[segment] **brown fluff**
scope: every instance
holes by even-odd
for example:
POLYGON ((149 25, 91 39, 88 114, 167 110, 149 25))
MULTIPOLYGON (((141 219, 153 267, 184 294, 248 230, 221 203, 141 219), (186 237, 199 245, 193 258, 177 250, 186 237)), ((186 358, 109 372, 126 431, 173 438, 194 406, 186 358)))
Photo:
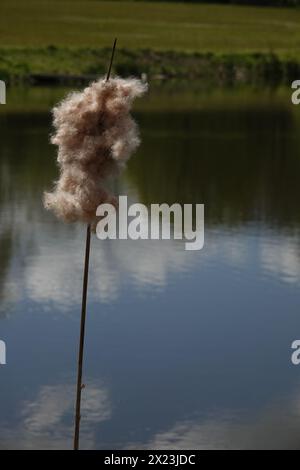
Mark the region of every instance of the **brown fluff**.
POLYGON ((147 89, 147 85, 136 79, 129 79, 113 78, 108 81, 101 79, 93 83, 81 92, 74 92, 70 94, 57 106, 53 109, 55 133, 51 138, 51 142, 58 146, 58 155, 57 159, 60 170, 60 176, 55 185, 53 192, 45 192, 44 197, 44 204, 47 209, 51 209, 60 218, 67 222, 80 221, 92 223, 96 220, 96 210, 99 205, 106 202, 115 203, 115 198, 105 188, 106 179, 122 167, 139 144, 138 129, 130 115, 130 111, 133 99, 142 95, 147 89))

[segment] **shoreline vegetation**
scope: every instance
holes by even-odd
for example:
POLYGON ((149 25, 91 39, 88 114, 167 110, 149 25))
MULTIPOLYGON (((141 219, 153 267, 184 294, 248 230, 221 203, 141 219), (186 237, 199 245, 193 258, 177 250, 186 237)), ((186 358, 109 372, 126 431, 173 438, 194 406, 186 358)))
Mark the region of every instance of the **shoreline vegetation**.
MULTIPOLYGON (((216 85, 241 84, 255 83, 260 84, 289 84, 300 77, 300 61, 287 57, 280 57, 273 52, 227 53, 212 53, 169 51, 119 49, 113 69, 114 73, 123 77, 134 76, 144 76, 148 79, 199 79, 216 85)), ((52 46, 38 48, 0 48, 0 78, 8 83, 15 83, 34 85, 68 85, 88 82, 105 74, 110 48, 71 48, 52 46)))
MULTIPOLYGON (((213 84, 248 83, 286 84, 300 77, 300 8, 240 5, 233 5, 231 1, 224 0, 223 4, 196 2, 144 1, 58 0, 1 0, 0 30, 1 34, 0 57, 0 78, 10 83, 43 84, 51 85, 57 84, 70 85, 77 82, 88 82, 106 72, 113 38, 118 36, 118 46, 113 73, 125 76, 146 74, 148 79, 200 79, 213 84)), ((265 0, 265 4, 294 4, 298 2, 286 0, 265 0)), ((238 0, 246 4, 247 0, 238 0)))

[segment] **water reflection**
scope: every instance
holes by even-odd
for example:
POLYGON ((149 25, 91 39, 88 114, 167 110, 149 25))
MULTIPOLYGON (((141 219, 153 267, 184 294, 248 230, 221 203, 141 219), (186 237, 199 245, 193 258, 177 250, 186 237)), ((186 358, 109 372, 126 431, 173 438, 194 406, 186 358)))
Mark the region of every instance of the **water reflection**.
MULTIPOLYGON (((290 365, 290 344, 300 333, 299 311, 300 255, 300 219, 298 207, 300 192, 300 119, 287 94, 284 98, 257 92, 254 99, 216 97, 210 102, 205 95, 195 95, 195 106, 177 107, 181 96, 161 98, 161 108, 146 103, 137 111, 143 142, 124 175, 116 184, 118 194, 128 193, 132 202, 205 203, 205 246, 201 252, 186 252, 182 241, 101 241, 93 239, 90 284, 86 374, 90 379, 84 398, 83 446, 91 448, 123 448, 132 446, 166 448, 233 448, 297 446, 296 431, 299 427, 299 407, 295 391, 298 386, 297 370, 290 365), (177 105, 168 111, 169 100, 177 105)), ((18 109, 0 115, 1 148, 0 171, 0 335, 8 343, 8 366, 0 369, 0 447, 59 448, 70 447, 73 422, 73 393, 85 230, 80 226, 64 225, 42 209, 42 192, 56 176, 54 149, 48 143, 51 116, 42 110, 26 113, 18 109)))
MULTIPOLYGON (((277 103, 270 98, 268 105, 262 106, 258 101, 248 109, 205 109, 183 113, 149 112, 138 116, 143 132, 143 145, 138 155, 133 159, 123 180, 119 182, 119 192, 129 192, 133 200, 147 203, 156 202, 205 203, 205 217, 206 231, 215 226, 230 227, 239 230, 247 224, 255 222, 256 231, 267 235, 267 240, 260 240, 261 265, 266 270, 291 280, 299 277, 299 253, 298 234, 300 218, 298 208, 300 192, 299 124, 288 104, 277 103), (277 238, 280 231, 284 232, 281 238, 277 238)), ((44 213, 41 204, 42 193, 57 172, 54 163, 54 149, 48 144, 48 135, 51 129, 49 113, 1 115, 1 139, 2 143, 0 204, 1 208, 1 281, 2 296, 14 299, 20 283, 18 277, 21 271, 30 297, 40 302, 50 299, 63 305, 74 301, 74 293, 80 289, 82 254, 79 248, 82 240, 81 228, 64 228, 54 219, 44 213), (73 279, 68 281, 69 260, 72 260, 73 279), (15 262, 20 263, 18 272, 14 269, 15 262), (52 243, 59 238, 59 243, 52 243)), ((96 242, 97 260, 92 291, 98 293, 101 300, 110 300, 117 297, 119 280, 129 275, 138 284, 165 285, 169 270, 183 271, 193 262, 178 243, 105 243, 96 242)), ((240 250, 231 243, 231 260, 242 256, 240 250)))
MULTIPOLYGON (((300 266, 299 235, 286 237, 270 235, 262 238, 261 233, 249 228, 246 233, 242 234, 232 230, 225 231, 207 230, 207 241, 204 252, 194 254, 185 252, 183 243, 172 241, 157 242, 153 241, 100 241, 95 238, 92 246, 93 253, 90 282, 90 301, 114 302, 122 291, 122 285, 126 284, 145 296, 152 291, 162 291, 170 280, 170 276, 194 270, 200 260, 203 268, 214 268, 221 266, 234 271, 238 274, 243 272, 249 266, 255 264, 260 271, 260 278, 268 277, 274 280, 299 285, 300 281, 300 266), (254 251, 257 259, 253 260, 254 251)), ((23 241, 19 241, 19 250, 13 254, 13 263, 9 266, 2 265, 3 289, 1 312, 9 311, 16 302, 21 302, 22 298, 43 304, 49 310, 50 306, 59 308, 61 312, 71 312, 71 307, 79 303, 82 280, 82 249, 84 238, 81 228, 71 229, 57 229, 55 234, 45 232, 44 228, 30 224, 29 230, 36 229, 37 234, 34 238, 35 247, 25 259, 19 256, 27 250, 22 247, 23 241), (53 242, 57 237, 61 240, 58 246, 53 242)), ((22 234, 26 246, 28 239, 23 229, 22 234)), ((4 255, 9 255, 10 251, 3 251, 4 255)))
POLYGON ((191 450, 195 449, 202 450, 262 450, 299 450, 299 433, 300 421, 299 398, 296 394, 287 402, 270 405, 256 415, 244 418, 241 410, 232 414, 229 409, 227 413, 223 410, 213 413, 211 417, 181 422, 175 424, 168 430, 157 433, 147 444, 138 442, 127 446, 133 449, 138 449, 191 450))
POLYGON ((228 111, 204 110, 188 114, 154 115, 142 117, 145 135, 142 158, 134 158, 130 167, 129 175, 139 189, 142 200, 147 203, 163 201, 172 202, 185 202, 206 201, 206 223, 219 223, 229 225, 237 225, 249 221, 263 221, 277 228, 299 224, 298 200, 300 195, 299 176, 300 165, 299 152, 299 124, 288 107, 278 107, 273 102, 265 109, 228 111), (160 127, 165 130, 163 134, 155 130, 160 127))
MULTIPOLYGON (((0 448, 5 449, 70 449, 72 444, 73 429, 72 422, 74 407, 74 384, 58 384, 56 385, 46 385, 42 386, 34 400, 22 403, 19 412, 19 421, 15 423, 13 429, 8 426, 1 429, 1 441, 0 448)), ((111 415, 111 406, 108 392, 106 388, 98 384, 88 380, 88 384, 84 396, 84 401, 82 405, 82 415, 81 432, 82 442, 89 448, 95 448, 95 423, 100 423, 109 419, 111 415)))

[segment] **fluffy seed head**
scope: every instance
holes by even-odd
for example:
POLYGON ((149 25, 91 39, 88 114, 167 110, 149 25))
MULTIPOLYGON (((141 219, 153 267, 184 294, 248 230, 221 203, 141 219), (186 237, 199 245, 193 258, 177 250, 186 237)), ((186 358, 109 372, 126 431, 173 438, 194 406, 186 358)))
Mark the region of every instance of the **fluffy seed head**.
POLYGON ((93 223, 96 218, 96 210, 99 204, 107 202, 114 203, 115 199, 105 188, 107 179, 125 165, 130 156, 140 143, 136 124, 130 115, 130 110, 134 98, 141 96, 147 91, 147 85, 136 79, 129 79, 113 78, 107 81, 103 77, 80 92, 72 92, 57 106, 53 110, 55 132, 51 139, 52 143, 58 146, 58 154, 57 159, 60 171, 60 176, 54 187, 53 191, 44 193, 44 207, 53 211, 58 217, 68 222, 78 221, 93 223))

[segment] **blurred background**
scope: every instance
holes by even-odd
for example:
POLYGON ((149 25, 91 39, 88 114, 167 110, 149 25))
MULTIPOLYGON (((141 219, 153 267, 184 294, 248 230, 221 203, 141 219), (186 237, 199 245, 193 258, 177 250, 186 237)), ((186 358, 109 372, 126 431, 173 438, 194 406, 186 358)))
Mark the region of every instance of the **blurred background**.
POLYGON ((298 207, 300 192, 300 108, 291 103, 291 82, 300 78, 300 1, 214 2, 41 1, 2 0, 0 8, 0 79, 7 82, 7 105, 0 105, 0 337, 7 343, 7 365, 0 368, 0 449, 55 449, 72 447, 73 422, 85 231, 81 225, 64 225, 42 208, 42 194, 57 176, 56 150, 48 141, 52 131, 51 108, 72 89, 79 89, 106 71, 114 36, 119 37, 113 72, 124 77, 133 75, 149 80, 149 94, 134 104, 134 114, 140 128, 142 144, 115 185, 116 194, 128 194, 131 202, 205 203, 205 245, 201 252, 186 252, 182 241, 92 241, 82 416, 81 448, 101 449, 147 448, 152 449, 299 449, 300 415, 300 369, 291 364, 291 343, 300 337, 300 213, 298 207))

